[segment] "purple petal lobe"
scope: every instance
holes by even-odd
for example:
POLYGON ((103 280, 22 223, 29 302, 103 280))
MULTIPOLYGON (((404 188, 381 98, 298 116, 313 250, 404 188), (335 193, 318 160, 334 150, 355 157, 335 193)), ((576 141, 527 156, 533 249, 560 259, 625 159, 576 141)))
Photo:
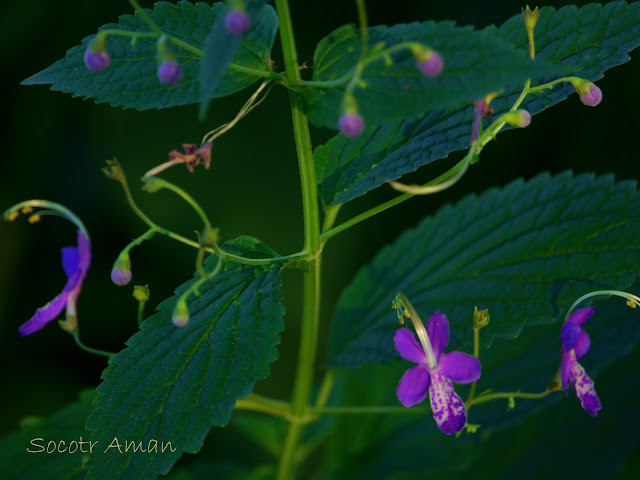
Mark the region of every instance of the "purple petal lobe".
POLYGON ((466 420, 465 406, 461 399, 456 393, 449 379, 440 372, 436 370, 431 372, 432 377, 429 389, 429 393, 433 415, 439 429, 444 433, 448 435, 458 432, 465 426, 466 420))
POLYGON ((577 339, 574 348, 575 355, 577 360, 579 359, 587 353, 590 347, 590 338, 587 332, 583 330, 581 330, 577 337, 577 339))
POLYGON ((406 407, 411 407, 423 401, 426 397, 430 383, 430 375, 427 366, 418 365, 407 370, 399 382, 396 393, 399 401, 406 407))
POLYGON ((601 404, 598 396, 595 390, 593 381, 586 373, 583 367, 578 362, 574 362, 571 369, 572 383, 578 398, 583 409, 592 416, 596 416, 598 411, 601 409, 601 404))
POLYGON ((49 322, 55 319, 63 310, 67 301, 68 294, 66 292, 62 292, 44 307, 37 309, 37 310, 33 317, 23 324, 19 329, 20 335, 25 336, 40 330, 49 322))
POLYGON ((62 264, 65 274, 69 278, 78 270, 79 264, 79 252, 77 247, 65 247, 61 249, 62 251, 62 264))
POLYGON ((481 374, 481 366, 477 357, 458 351, 452 351, 441 356, 438 363, 440 372, 451 380, 456 383, 465 384, 471 383, 478 380, 481 374))
POLYGON ((395 347, 398 352, 404 358, 415 363, 423 364, 427 363, 426 355, 422 347, 417 340, 414 334, 407 328, 402 328, 397 330, 394 336, 394 341, 395 347))
POLYGON ((83 272, 83 279, 90 266, 91 258, 91 249, 89 241, 82 231, 78 231, 78 235, 77 239, 78 243, 79 259, 80 268, 83 272))
POLYGON ((582 327, 586 322, 593 314, 595 310, 595 307, 586 307, 576 311, 571 315, 567 321, 575 324, 582 327))
POLYGON ((566 321, 562 327, 561 332, 561 339, 563 347, 566 351, 573 349, 577 340, 578 335, 581 331, 581 327, 570 321, 566 321))
POLYGON ((428 320, 427 325, 427 333, 433 349, 436 359, 438 359, 448 344, 449 340, 449 329, 448 320, 446 316, 436 311, 428 320))
POLYGON ((562 356, 561 375, 561 379, 562 387, 565 391, 565 395, 568 396, 567 386, 571 375, 571 371, 572 367, 575 362, 575 355, 567 352, 563 350, 562 356))

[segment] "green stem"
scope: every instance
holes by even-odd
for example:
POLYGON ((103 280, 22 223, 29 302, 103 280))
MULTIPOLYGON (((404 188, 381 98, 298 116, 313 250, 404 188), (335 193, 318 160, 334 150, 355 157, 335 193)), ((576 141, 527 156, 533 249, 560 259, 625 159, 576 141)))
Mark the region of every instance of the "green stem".
MULTIPOLYGON (((290 97, 292 120, 301 180, 304 221, 304 241, 305 249, 311 256, 308 262, 308 270, 304 275, 302 320, 299 352, 292 395, 290 423, 278 469, 277 480, 290 480, 294 478, 299 440, 304 427, 303 422, 306 417, 313 379, 316 356, 320 297, 320 220, 314 164, 307 117, 303 110, 301 99, 296 91, 290 90, 290 97)), ((288 0, 276 0, 276 5, 287 80, 290 85, 298 85, 300 81, 300 74, 288 0)))
MULTIPOLYGON (((403 202, 413 197, 415 195, 410 193, 405 193, 366 211, 322 233, 320 238, 323 243, 338 234, 359 223, 403 202)), ((467 156, 448 171, 424 185, 424 187, 435 185, 449 178, 463 168, 467 162, 467 156)))
POLYGON ((144 319, 144 312, 146 301, 139 301, 138 310, 137 321, 138 319, 138 326, 139 324, 140 326, 144 319))
POLYGON ((163 34, 162 33, 161 29, 154 23, 145 11, 139 4, 136 0, 129 0, 131 4, 137 13, 150 28, 159 35, 163 34))
POLYGON ((310 408, 311 412, 317 415, 334 415, 357 414, 371 415, 372 414, 418 414, 423 415, 426 413, 431 412, 431 409, 426 407, 418 407, 408 408, 400 406, 364 406, 360 407, 314 407, 310 408))
POLYGON ((366 56, 368 48, 368 23, 366 10, 366 6, 364 0, 356 0, 357 7, 358 11, 359 22, 361 31, 361 50, 360 59, 363 60, 366 56))
POLYGON ((110 359, 115 355, 115 353, 97 349, 92 348, 87 346, 80 340, 79 336, 79 332, 77 328, 72 334, 78 346, 82 349, 89 353, 97 355, 106 357, 110 359))
POLYGON ((539 393, 506 392, 490 393, 478 396, 471 400, 471 402, 466 405, 467 411, 474 405, 479 404, 498 399, 512 399, 516 398, 533 399, 539 399, 543 398, 552 393, 552 390, 546 390, 539 393))
POLYGON ((276 416, 289 420, 290 416, 289 414, 290 406, 288 403, 254 394, 249 394, 247 397, 237 400, 234 409, 254 411, 276 416))

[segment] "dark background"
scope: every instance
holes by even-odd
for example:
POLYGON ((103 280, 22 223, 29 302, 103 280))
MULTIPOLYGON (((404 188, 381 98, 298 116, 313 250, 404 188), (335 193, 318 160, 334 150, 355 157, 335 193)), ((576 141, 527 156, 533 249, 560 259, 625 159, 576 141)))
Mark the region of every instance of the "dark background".
MULTIPOLYGON (((198 219, 186 205, 168 193, 148 194, 138 189, 137 177, 166 159, 167 152, 185 142, 198 143, 206 131, 231 119, 251 91, 215 101, 205 122, 197 121, 197 105, 154 111, 121 110, 48 90, 46 86, 24 87, 19 82, 65 55, 66 50, 122 14, 133 12, 126 0, 95 2, 71 0, 4 3, 0 10, 3 141, 0 156, 0 211, 24 199, 41 198, 65 204, 83 220, 91 234, 94 259, 79 301, 81 335, 87 345, 116 352, 137 329, 136 306, 129 287, 115 287, 109 277, 112 263, 121 249, 146 228, 129 209, 119 186, 100 172, 105 160, 117 156, 124 166, 141 207, 160 223, 187 235, 200 228, 198 219)), ((481 162, 456 186, 437 196, 417 198, 360 225, 332 240, 325 250, 320 359, 322 365, 332 309, 340 292, 361 265, 370 260, 377 250, 444 203, 457 200, 467 193, 505 184, 518 177, 530 178, 541 171, 614 172, 619 180, 638 177, 637 133, 640 97, 637 93, 640 63, 638 59, 609 71, 598 83, 605 95, 601 106, 586 109, 575 96, 534 118, 530 128, 506 133, 485 149, 481 162)), ((106 361, 78 350, 71 337, 52 324, 27 339, 19 337, 17 328, 62 289, 65 279, 60 266, 60 247, 75 244, 74 228, 66 222, 49 217, 32 227, 23 220, 0 225, 0 371, 0 434, 16 429, 19 419, 27 415, 47 415, 75 400, 80 389, 97 385, 106 361)), ((191 175, 182 167, 174 168, 165 178, 186 188, 203 206, 226 240, 245 233, 259 238, 284 255, 300 250, 303 240, 301 196, 286 92, 276 88, 265 103, 214 145, 212 170, 191 175)), ((523 3, 507 1, 425 2, 420 0, 382 1, 368 1, 370 25, 453 18, 459 24, 480 27, 501 23, 521 10, 523 3)), ((132 253, 134 284, 149 284, 152 293, 147 312, 193 275, 194 250, 158 236, 132 253)), ((334 29, 357 18, 354 1, 327 0, 315 2, 291 1, 299 59, 311 63, 315 43, 334 29)), ((279 361, 273 365, 271 379, 257 383, 256 392, 287 399, 292 387, 292 367, 296 362, 302 276, 298 271, 286 271, 284 278, 287 329, 283 334, 279 361)), ((386 186, 342 208, 338 222, 395 195, 386 186)), ((410 181, 425 182, 461 156, 457 155, 406 178, 410 181)), ((312 129, 314 146, 331 137, 332 131, 312 129)), ((278 39, 272 53, 278 68, 284 69, 278 39)), ((553 6, 589 3, 554 1, 553 6)))

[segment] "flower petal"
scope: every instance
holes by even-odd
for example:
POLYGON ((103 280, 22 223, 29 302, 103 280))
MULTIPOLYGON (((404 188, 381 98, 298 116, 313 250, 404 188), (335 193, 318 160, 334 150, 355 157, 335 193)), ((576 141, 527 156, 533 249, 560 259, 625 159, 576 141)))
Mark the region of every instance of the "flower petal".
POLYGON ((434 418, 439 429, 444 433, 448 435, 458 432, 464 427, 466 420, 465 406, 461 399, 456 393, 449 379, 440 372, 436 370, 431 372, 432 379, 429 389, 429 393, 432 410, 434 418))
POLYGON ((427 357, 422 347, 417 340, 414 334, 407 328, 402 328, 397 330, 394 336, 394 341, 395 347, 402 357, 415 363, 423 364, 427 364, 427 357))
POLYGON ((571 376, 571 371, 572 367, 575 362, 575 356, 563 350, 562 353, 561 378, 562 387, 565 391, 565 395, 568 396, 567 386, 571 376))
POLYGON ((577 340, 578 335, 581 330, 580 326, 572 322, 568 321, 563 324, 560 337, 563 345, 563 348, 567 351, 573 349, 577 340))
POLYGON ((597 412, 601 409, 601 403, 594 387, 594 382, 586 373, 583 367, 577 362, 575 362, 572 367, 572 383, 578 398, 583 409, 592 416, 597 416, 597 412))
POLYGON ((430 380, 429 370, 426 366, 418 365, 407 370, 399 382, 396 393, 399 401, 406 407, 411 407, 423 401, 426 397, 429 390, 430 380))
POLYGON ((456 383, 463 384, 471 383, 480 379, 481 369, 481 365, 477 357, 458 351, 452 351, 441 356, 438 363, 440 372, 451 380, 456 383))
POLYGON ((587 353, 590 347, 590 338, 587 332, 582 329, 578 334, 574 349, 577 361, 579 359, 587 353))
POLYGON ((575 311, 569 318, 567 321, 575 324, 581 327, 593 314, 595 310, 595 307, 587 307, 575 311))
POLYGON ((70 278, 77 270, 79 266, 79 253, 77 247, 65 247, 61 249, 62 255, 62 263, 63 269, 67 277, 70 278))
POLYGON ((89 268, 91 261, 91 247, 89 241, 82 231, 78 231, 78 235, 77 242, 78 240, 79 263, 79 267, 82 271, 82 278, 83 280, 89 268))
POLYGON ((43 307, 38 309, 32 318, 19 327, 19 333, 23 336, 29 335, 40 330, 49 322, 53 320, 61 313, 65 306, 67 300, 68 294, 67 292, 63 292, 43 307))
POLYGON ((436 359, 438 359, 448 344, 449 338, 449 326, 447 317, 443 314, 436 312, 428 319, 427 326, 427 333, 431 342, 436 359))

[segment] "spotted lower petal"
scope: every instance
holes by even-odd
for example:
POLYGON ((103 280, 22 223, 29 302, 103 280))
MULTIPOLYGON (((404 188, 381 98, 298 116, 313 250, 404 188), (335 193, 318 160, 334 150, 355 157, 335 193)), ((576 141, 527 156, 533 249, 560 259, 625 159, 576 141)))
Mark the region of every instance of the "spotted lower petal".
POLYGON ((594 382, 586 373, 583 367, 577 361, 573 363, 571 370, 571 380, 577 396, 583 409, 592 416, 596 416, 598 411, 601 409, 601 403, 594 387, 594 382))
POLYGON ((37 309, 37 310, 33 317, 23 324, 19 329, 20 335, 25 336, 29 335, 44 328, 45 325, 56 318, 62 311, 65 307, 67 301, 68 293, 66 292, 62 292, 44 307, 37 309))
POLYGON ((564 391, 566 396, 568 396, 567 386, 571 376, 571 371, 573 364, 576 361, 573 353, 570 353, 563 350, 562 352, 561 379, 562 387, 564 391))
POLYGON ((465 406, 461 399, 456 393, 450 380, 439 371, 436 370, 431 372, 431 383, 429 387, 429 395, 434 419, 439 429, 444 433, 448 435, 456 433, 462 429, 466 422, 466 417, 465 406))
POLYGON ((426 366, 418 365, 407 370, 399 382, 396 393, 399 401, 406 407, 411 407, 423 401, 426 397, 429 390, 430 380, 429 370, 426 366))

